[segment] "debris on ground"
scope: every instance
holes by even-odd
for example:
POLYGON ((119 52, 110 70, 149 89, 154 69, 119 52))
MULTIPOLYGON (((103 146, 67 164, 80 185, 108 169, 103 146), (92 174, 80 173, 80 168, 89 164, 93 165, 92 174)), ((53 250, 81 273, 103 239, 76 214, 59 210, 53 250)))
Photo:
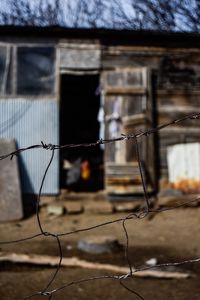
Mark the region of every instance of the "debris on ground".
POLYGON ((64 206, 58 205, 48 205, 47 208, 47 213, 48 215, 61 216, 65 213, 65 209, 64 206))
POLYGON ((120 243, 118 242, 117 238, 110 236, 91 236, 87 237, 78 241, 78 246, 77 244, 78 249, 88 253, 98 254, 103 253, 112 252, 120 249, 121 247, 120 243))

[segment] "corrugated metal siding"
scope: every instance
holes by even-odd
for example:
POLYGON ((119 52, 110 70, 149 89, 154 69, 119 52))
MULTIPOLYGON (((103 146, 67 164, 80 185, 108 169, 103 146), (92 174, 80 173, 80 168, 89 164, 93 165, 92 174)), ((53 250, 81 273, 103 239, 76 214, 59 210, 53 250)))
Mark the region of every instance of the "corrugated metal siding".
MULTIPOLYGON (((39 144, 42 140, 44 143, 59 144, 59 128, 58 103, 54 100, 21 100, 17 99, 15 100, 0 100, 0 137, 9 138, 15 138, 17 143, 17 148, 26 147, 35 144, 39 144)), ((20 162, 20 169, 22 188, 23 192, 28 193, 38 193, 42 177, 52 152, 42 149, 33 149, 21 154, 19 158, 20 162)), ((55 157, 50 168, 45 181, 42 193, 45 194, 57 194, 59 190, 59 154, 57 150, 55 153, 55 157)))
POLYGON ((200 188, 200 171, 199 167, 200 163, 200 143, 187 143, 185 144, 178 144, 171 146, 167 147, 167 157, 168 167, 169 181, 172 188, 179 189, 185 192, 198 192, 199 194, 200 188))

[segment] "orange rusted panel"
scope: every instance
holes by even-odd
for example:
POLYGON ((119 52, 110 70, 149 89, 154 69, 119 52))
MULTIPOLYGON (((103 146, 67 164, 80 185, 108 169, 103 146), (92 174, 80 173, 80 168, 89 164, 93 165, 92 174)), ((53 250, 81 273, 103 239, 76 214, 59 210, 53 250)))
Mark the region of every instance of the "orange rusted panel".
POLYGON ((193 192, 200 192, 200 179, 199 181, 194 179, 183 179, 181 180, 180 180, 171 184, 172 188, 178 189, 186 193, 193 192))
POLYGON ((187 143, 183 144, 178 144, 168 147, 167 157, 168 165, 169 183, 171 188, 177 189, 182 191, 186 193, 200 192, 200 143, 187 143))

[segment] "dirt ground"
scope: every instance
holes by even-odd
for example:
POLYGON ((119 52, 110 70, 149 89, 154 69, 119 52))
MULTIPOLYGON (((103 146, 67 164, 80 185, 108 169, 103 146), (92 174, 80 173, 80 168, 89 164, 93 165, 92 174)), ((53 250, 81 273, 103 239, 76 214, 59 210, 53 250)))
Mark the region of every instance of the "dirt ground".
MULTIPOLYGON (((159 213, 151 219, 136 219, 127 221, 127 229, 129 234, 130 248, 130 257, 134 266, 136 267, 144 265, 147 260, 151 258, 157 258, 158 263, 167 262, 174 262, 197 257, 200 252, 200 224, 199 220, 200 208, 196 207, 194 208, 181 208, 171 211, 159 213)), ((181 267, 179 270, 192 272, 195 276, 188 279, 176 279, 167 280, 161 279, 139 278, 129 279, 125 282, 129 287, 141 294, 147 300, 163 300, 170 299, 183 300, 190 299, 195 300, 200 299, 200 289, 199 280, 200 272, 199 263, 192 263, 181 267)), ((1 263, 0 282, 0 300, 21 300, 37 291, 41 291, 48 282, 52 275, 54 268, 42 267, 38 267, 27 265, 14 265, 10 263, 1 263)), ((63 251, 63 255, 68 257, 75 256, 90 261, 113 264, 121 266, 127 265, 124 255, 124 249, 115 252, 102 255, 96 254, 86 254, 77 249, 77 241, 86 236, 96 236, 111 235, 118 238, 119 242, 125 246, 125 237, 121 222, 98 228, 91 231, 61 237, 63 251)), ((55 294, 51 299, 67 299, 74 300, 78 299, 83 300, 88 299, 103 300, 109 299, 114 300, 125 299, 140 299, 126 290, 117 281, 109 279, 103 279, 75 285, 62 290, 55 294)), ((98 214, 85 213, 74 215, 65 215, 53 218, 42 211, 41 218, 45 231, 62 232, 83 228, 104 222, 124 217, 126 213, 98 214)), ((8 252, 35 254, 58 255, 58 247, 55 241, 52 237, 38 237, 38 238, 20 243, 5 245, 1 245, 1 251, 8 252)), ((34 215, 20 222, 4 223, 0 224, 0 241, 5 241, 18 239, 33 235, 39 232, 36 217, 34 215)), ((57 276, 50 289, 56 288, 66 284, 72 281, 90 277, 111 274, 107 272, 77 268, 61 268, 57 276)), ((41 296, 37 296, 32 299, 41 299, 41 296)))

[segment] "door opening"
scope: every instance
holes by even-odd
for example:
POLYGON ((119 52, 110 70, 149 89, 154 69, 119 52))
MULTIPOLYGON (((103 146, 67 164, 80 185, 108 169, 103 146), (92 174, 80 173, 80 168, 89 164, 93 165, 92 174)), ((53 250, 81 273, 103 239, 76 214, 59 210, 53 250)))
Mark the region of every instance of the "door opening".
MULTIPOLYGON (((71 144, 89 143, 99 140, 99 129, 98 114, 100 106, 99 81, 99 75, 71 75, 65 74, 61 76, 61 90, 60 113, 60 145, 71 144)), ((103 152, 99 145, 95 147, 83 147, 62 149, 60 155, 61 159, 60 174, 60 188, 78 191, 95 191, 103 188, 103 152)))

